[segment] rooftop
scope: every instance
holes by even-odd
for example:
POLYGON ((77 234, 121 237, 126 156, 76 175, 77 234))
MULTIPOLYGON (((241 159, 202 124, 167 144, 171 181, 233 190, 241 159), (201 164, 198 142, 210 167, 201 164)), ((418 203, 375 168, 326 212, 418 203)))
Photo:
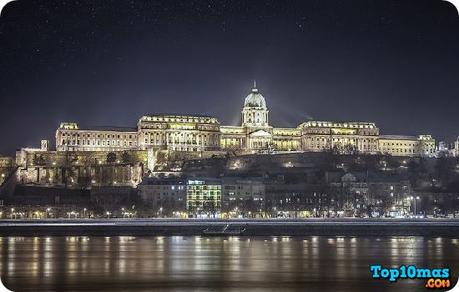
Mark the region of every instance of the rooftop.
POLYGON ((138 122, 143 121, 166 122, 197 122, 214 123, 219 124, 218 120, 215 117, 207 115, 203 115, 195 114, 191 115, 177 114, 148 114, 150 115, 145 115, 140 118, 138 122))
POLYGON ((400 140, 417 140, 418 138, 416 136, 402 135, 380 135, 380 139, 400 140))
POLYGON ((304 126, 313 127, 334 127, 355 128, 377 128, 374 122, 349 121, 322 121, 310 120, 312 121, 308 121, 301 124, 300 127, 306 127, 304 126))
POLYGON ((77 130, 94 131, 103 131, 122 132, 137 132, 137 128, 133 127, 127 127, 109 126, 94 126, 90 127, 82 127, 77 130))

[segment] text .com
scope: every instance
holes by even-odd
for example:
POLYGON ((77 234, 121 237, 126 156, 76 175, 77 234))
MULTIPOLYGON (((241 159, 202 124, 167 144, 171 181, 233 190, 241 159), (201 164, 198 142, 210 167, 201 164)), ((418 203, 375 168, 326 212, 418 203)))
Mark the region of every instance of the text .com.
POLYGON ((450 268, 419 268, 413 265, 403 265, 397 268, 387 268, 380 265, 370 265, 370 272, 373 279, 387 279, 388 281, 393 283, 398 281, 400 279, 426 279, 425 286, 426 288, 435 289, 440 289, 447 288, 451 287, 450 276, 450 268))

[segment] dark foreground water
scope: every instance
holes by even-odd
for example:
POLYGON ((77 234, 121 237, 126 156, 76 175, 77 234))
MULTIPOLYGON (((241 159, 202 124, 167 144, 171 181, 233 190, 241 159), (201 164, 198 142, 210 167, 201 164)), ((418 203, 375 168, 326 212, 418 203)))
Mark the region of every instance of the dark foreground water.
POLYGON ((137 237, 116 236, 108 237, 0 237, 0 272, 3 283, 10 289, 16 291, 28 290, 33 291, 72 291, 77 290, 100 291, 280 291, 427 291, 422 280, 400 280, 394 284, 381 280, 371 280, 369 264, 381 264, 385 266, 396 266, 412 264, 422 267, 450 267, 456 280, 459 269, 459 240, 450 238, 405 237, 246 237, 214 238, 173 236, 169 237, 137 237))

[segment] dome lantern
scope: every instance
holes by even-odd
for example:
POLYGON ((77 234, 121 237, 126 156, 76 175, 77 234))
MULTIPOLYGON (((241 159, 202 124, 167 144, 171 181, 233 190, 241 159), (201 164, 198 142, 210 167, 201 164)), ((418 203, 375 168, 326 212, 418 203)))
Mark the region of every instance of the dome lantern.
POLYGON ((254 81, 254 86, 251 90, 251 91, 247 97, 245 98, 244 107, 257 107, 266 109, 266 103, 264 98, 262 94, 261 94, 256 86, 256 81, 254 81))

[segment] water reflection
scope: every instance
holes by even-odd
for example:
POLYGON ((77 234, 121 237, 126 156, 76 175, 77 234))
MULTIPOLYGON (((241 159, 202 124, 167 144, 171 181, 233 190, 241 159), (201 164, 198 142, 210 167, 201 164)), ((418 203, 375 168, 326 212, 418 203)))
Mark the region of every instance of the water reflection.
POLYGON ((130 236, 96 237, 69 236, 65 237, 0 237, 0 272, 4 283, 13 290, 120 290, 201 291, 223 290, 228 291, 301 291, 309 290, 338 291, 374 290, 379 291, 403 291, 416 290, 423 284, 401 281, 396 284, 370 280, 369 265, 377 263, 387 266, 399 266, 405 264, 412 264, 424 267, 449 266, 455 278, 459 269, 459 258, 458 239, 413 237, 385 237, 381 238, 365 237, 255 237, 249 238, 241 237, 215 238, 175 236, 169 237, 134 237, 130 236))

